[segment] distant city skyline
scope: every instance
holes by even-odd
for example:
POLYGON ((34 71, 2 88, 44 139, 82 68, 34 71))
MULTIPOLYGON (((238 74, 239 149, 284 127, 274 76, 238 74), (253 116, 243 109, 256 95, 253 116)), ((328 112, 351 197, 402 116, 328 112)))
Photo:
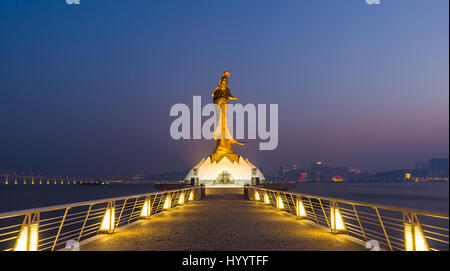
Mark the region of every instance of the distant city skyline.
MULTIPOLYGON (((424 163, 416 163, 415 168, 410 168, 394 169, 386 171, 374 172, 363 172, 359 169, 346 166, 337 167, 322 161, 311 162, 309 166, 300 167, 297 163, 286 167, 282 166, 271 171, 267 171, 263 172, 268 182, 359 182, 403 182, 407 181, 412 182, 424 182, 449 181, 449 158, 432 158, 424 163)), ((139 173, 123 178, 108 178, 104 176, 65 176, 52 174, 8 171, 0 172, 0 184, 71 184, 81 182, 105 182, 109 183, 129 181, 133 182, 164 181, 182 181, 186 176, 190 169, 156 173, 139 173)))
MULTIPOLYGON (((326 161, 322 160, 318 160, 303 164, 297 163, 290 163, 292 164, 274 166, 274 167, 268 170, 261 168, 264 174, 271 173, 281 169, 288 170, 309 170, 312 164, 317 163, 322 163, 327 166, 335 167, 340 168, 346 168, 349 170, 356 170, 360 173, 374 174, 393 171, 398 170, 413 170, 422 167, 428 167, 431 160, 449 160, 449 158, 440 157, 438 158, 431 158, 426 161, 420 161, 409 167, 399 168, 393 168, 384 170, 376 171, 365 171, 350 165, 336 165, 330 164, 326 161)), ((172 173, 176 172, 184 174, 190 170, 189 168, 179 169, 175 169, 167 171, 144 172, 146 171, 135 172, 129 175, 117 177, 118 176, 84 175, 71 176, 63 174, 58 174, 46 172, 40 172, 26 171, 18 169, 10 169, 0 168, 0 173, 5 173, 26 174, 38 176, 50 176, 67 177, 71 178, 76 177, 80 177, 115 178, 129 178, 137 176, 162 175, 168 173, 172 173)))
POLYGON ((245 148, 236 147, 235 151, 266 171, 295 163, 301 167, 319 159, 335 166, 346 166, 372 172, 412 167, 433 157, 449 157, 449 2, 445 0, 381 1, 381 5, 369 5, 364 1, 256 1, 128 1, 84 1, 79 5, 68 5, 63 1, 2 0, 0 4, 0 128, 0 170, 72 176, 101 176, 115 178, 188 169, 214 150, 214 140, 172 140, 169 130, 173 118, 169 116, 170 107, 177 103, 191 104, 193 96, 200 95, 204 101, 209 100, 220 76, 226 69, 231 71, 229 88, 242 104, 279 104, 279 141, 274 151, 259 151, 258 140, 250 140, 245 148))

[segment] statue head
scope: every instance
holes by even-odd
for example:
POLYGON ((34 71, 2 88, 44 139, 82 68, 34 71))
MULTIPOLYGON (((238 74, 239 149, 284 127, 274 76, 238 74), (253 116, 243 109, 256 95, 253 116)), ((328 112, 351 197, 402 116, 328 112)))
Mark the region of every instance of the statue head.
POLYGON ((228 82, 228 78, 230 74, 230 71, 225 71, 222 76, 219 82, 219 83, 218 87, 222 89, 222 90, 226 90, 227 88, 228 82))

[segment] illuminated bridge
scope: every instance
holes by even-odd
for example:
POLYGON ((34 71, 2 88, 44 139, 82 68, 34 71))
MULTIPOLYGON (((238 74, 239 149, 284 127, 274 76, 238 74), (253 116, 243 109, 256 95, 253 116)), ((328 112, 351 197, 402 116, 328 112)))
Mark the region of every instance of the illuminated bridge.
POLYGON ((250 186, 243 188, 206 188, 197 186, 189 188, 156 193, 144 194, 6 213, 0 214, 0 250, 73 250, 79 248, 83 250, 366 250, 365 245, 367 241, 375 250, 378 246, 383 250, 448 250, 448 216, 430 213, 314 196, 279 191, 250 186))

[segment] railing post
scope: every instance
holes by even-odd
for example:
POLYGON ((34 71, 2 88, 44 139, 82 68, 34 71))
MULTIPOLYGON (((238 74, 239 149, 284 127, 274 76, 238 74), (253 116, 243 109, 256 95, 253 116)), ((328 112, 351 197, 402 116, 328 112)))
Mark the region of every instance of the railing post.
POLYGON ((88 210, 87 214, 86 215, 85 219, 82 226, 79 236, 77 240, 77 242, 79 242, 82 236, 82 234, 83 232, 87 221, 92 207, 92 204, 90 204, 88 210))
POLYGON ((116 224, 116 228, 117 228, 120 222, 123 212, 127 202, 128 198, 126 198, 123 203, 123 205, 120 213, 116 224))
POLYGON ((244 200, 248 200, 250 199, 249 197, 249 193, 248 189, 249 191, 248 185, 244 185, 244 186, 243 190, 244 189, 243 193, 244 191, 243 196, 244 200))
POLYGON ((358 214, 356 208, 354 204, 352 205, 353 207, 353 211, 354 209, 355 216, 357 219, 361 232, 363 235, 364 241, 368 242, 366 241, 368 241, 363 227, 358 214))
POLYGON ((199 199, 203 200, 205 197, 205 184, 201 184, 200 187, 201 185, 201 198, 199 199))
POLYGON ((378 210, 378 208, 374 207, 375 210, 379 220, 381 226, 387 242, 389 247, 392 252, 393 250, 393 249, 388 236, 385 228, 382 219, 378 210))
POLYGON ((315 218, 316 223, 319 224, 317 216, 315 212, 314 207, 312 204, 311 197, 308 196, 309 204, 310 202, 310 207, 312 211, 315 218))
POLYGON ((59 228, 57 234, 55 238, 55 240, 52 246, 52 249, 51 249, 53 252, 57 243, 58 238, 65 220, 67 214, 69 209, 71 208, 69 207, 65 209, 65 212, 59 228))
POLYGON ((127 223, 128 224, 129 224, 132 218, 133 213, 135 209, 138 199, 136 196, 135 201, 133 207, 128 220, 127 223))
POLYGON ((319 199, 319 203, 321 207, 322 211, 328 226, 330 229, 330 224, 328 220, 327 216, 322 203, 321 199, 319 197, 318 201, 319 199))

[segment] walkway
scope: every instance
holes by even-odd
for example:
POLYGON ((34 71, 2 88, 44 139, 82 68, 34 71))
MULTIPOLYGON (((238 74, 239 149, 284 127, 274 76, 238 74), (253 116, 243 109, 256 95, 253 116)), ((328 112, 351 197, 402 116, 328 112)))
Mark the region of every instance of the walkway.
POLYGON ((363 246, 349 241, 338 235, 333 235, 304 221, 297 220, 293 217, 257 203, 243 199, 243 188, 215 188, 206 190, 206 199, 202 201, 196 201, 157 216, 110 235, 101 238, 82 246, 80 250, 366 250, 363 246))

